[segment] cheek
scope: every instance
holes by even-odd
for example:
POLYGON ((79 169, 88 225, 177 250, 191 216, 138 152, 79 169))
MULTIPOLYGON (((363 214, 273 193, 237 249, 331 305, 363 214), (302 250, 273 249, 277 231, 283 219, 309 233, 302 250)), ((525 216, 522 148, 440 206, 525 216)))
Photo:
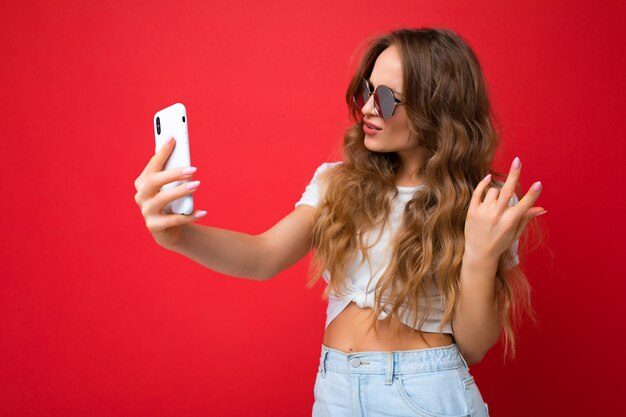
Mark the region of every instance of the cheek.
POLYGON ((395 112, 391 119, 387 121, 386 125, 393 127, 394 130, 409 130, 409 120, 408 116, 404 107, 401 106, 396 108, 395 112))
POLYGON ((396 120, 395 115, 386 125, 386 129, 388 134, 392 135, 396 135, 408 136, 408 132, 410 132, 410 128, 407 117, 398 117, 396 120))

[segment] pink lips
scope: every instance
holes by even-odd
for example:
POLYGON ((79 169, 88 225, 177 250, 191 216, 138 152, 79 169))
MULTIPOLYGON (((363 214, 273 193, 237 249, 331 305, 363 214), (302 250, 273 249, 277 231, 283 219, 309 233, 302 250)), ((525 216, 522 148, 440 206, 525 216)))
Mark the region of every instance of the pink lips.
POLYGON ((368 121, 364 120, 364 125, 368 125, 372 127, 372 128, 376 128, 378 130, 383 130, 380 127, 368 121))
POLYGON ((371 129, 373 128, 368 127, 368 125, 364 123, 362 128, 365 134, 366 133, 368 135, 375 135, 379 133, 380 131, 381 130, 375 129, 371 129))

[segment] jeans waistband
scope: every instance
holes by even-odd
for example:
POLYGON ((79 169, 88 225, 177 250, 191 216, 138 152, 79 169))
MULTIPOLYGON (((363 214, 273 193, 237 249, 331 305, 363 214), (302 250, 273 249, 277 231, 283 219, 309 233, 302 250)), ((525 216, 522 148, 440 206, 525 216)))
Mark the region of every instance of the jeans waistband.
POLYGON ((348 354, 322 344, 320 363, 320 371, 324 377, 327 369, 337 372, 346 373, 377 374, 386 374, 386 383, 391 384, 391 378, 395 375, 409 373, 416 373, 440 370, 455 369, 461 366, 468 368, 467 363, 460 352, 456 343, 445 346, 413 350, 389 351, 375 351, 357 352, 348 354))

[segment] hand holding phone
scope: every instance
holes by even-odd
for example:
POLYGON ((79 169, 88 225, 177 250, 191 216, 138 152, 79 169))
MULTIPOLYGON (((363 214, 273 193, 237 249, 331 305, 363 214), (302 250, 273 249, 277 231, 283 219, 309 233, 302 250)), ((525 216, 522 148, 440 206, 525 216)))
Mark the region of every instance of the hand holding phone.
POLYGON ((135 201, 140 208, 146 225, 156 242, 162 247, 173 250, 180 240, 181 236, 181 226, 192 222, 205 216, 208 212, 201 210, 197 210, 191 216, 178 214, 163 214, 163 207, 168 203, 182 198, 195 192, 197 188, 189 189, 184 185, 196 183, 198 186, 200 181, 188 182, 194 173, 195 167, 169 169, 163 171, 163 166, 177 144, 174 138, 171 143, 166 143, 150 160, 141 173, 135 180, 134 184, 137 191, 135 195, 135 201), (159 192, 160 187, 177 180, 182 184, 165 192, 159 192))
POLYGON ((190 166, 188 135, 186 124, 188 119, 183 104, 178 103, 156 113, 154 119, 156 148, 154 154, 134 183, 136 190, 134 200, 140 208, 146 224, 155 241, 164 248, 173 249, 180 242, 182 225, 190 223, 205 216, 207 212, 200 209, 191 214, 193 206, 192 194, 198 189, 199 181, 189 182, 196 169, 190 166), (169 137, 173 139, 168 142, 169 137))

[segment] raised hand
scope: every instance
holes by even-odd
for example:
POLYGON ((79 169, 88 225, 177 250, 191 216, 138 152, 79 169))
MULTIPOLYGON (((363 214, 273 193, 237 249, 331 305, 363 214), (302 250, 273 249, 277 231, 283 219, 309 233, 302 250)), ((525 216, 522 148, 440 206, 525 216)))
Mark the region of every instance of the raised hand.
POLYGON ((141 209, 147 227, 157 243, 166 248, 176 244, 180 238, 180 226, 194 221, 206 215, 206 211, 195 211, 191 215, 173 214, 167 214, 163 212, 163 207, 170 202, 196 191, 201 182, 197 181, 186 182, 166 191, 160 192, 161 187, 166 184, 191 178, 196 169, 195 167, 183 167, 170 169, 164 171, 163 168, 175 145, 175 139, 171 138, 150 160, 142 172, 136 179, 134 183, 136 190, 135 201, 141 209))
POLYGON ((487 175, 477 186, 473 193, 465 223, 465 250, 474 256, 497 260, 521 235, 528 222, 533 218, 546 213, 543 207, 533 207, 542 190, 542 184, 538 181, 534 183, 523 198, 513 205, 509 206, 509 201, 514 195, 521 173, 521 161, 516 157, 512 164, 508 177, 500 190, 494 187, 489 188, 483 201, 480 199, 490 183, 491 175, 487 175))

